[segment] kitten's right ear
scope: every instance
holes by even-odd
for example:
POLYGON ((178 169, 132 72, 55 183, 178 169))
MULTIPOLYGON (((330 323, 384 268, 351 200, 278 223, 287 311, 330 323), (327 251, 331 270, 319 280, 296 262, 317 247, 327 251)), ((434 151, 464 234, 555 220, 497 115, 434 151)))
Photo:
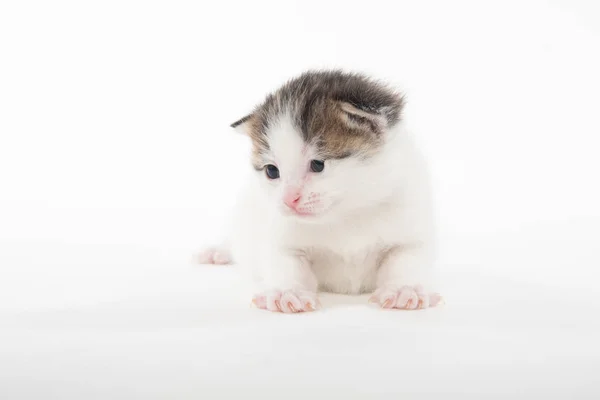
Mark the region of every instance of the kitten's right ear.
POLYGON ((365 129, 373 133, 378 134, 388 127, 388 121, 381 110, 370 110, 368 111, 357 107, 347 102, 339 102, 342 118, 347 125, 356 128, 365 129))
POLYGON ((249 134, 249 130, 250 124, 253 118, 254 118, 254 114, 250 114, 233 123, 230 126, 239 132, 247 135, 249 134))

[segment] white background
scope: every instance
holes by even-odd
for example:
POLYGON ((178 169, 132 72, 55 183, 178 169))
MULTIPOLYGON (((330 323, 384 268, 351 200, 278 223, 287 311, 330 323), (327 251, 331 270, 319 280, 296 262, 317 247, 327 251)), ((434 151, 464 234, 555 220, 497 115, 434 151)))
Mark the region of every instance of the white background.
MULTIPOLYGON (((142 299, 167 293, 193 293, 225 279, 189 265, 198 248, 219 238, 242 175, 248 143, 228 127, 285 80, 309 68, 336 67, 365 72, 398 85, 407 95, 406 121, 419 137, 433 168, 442 251, 438 266, 447 283, 449 297, 475 289, 462 299, 470 305, 493 294, 481 287, 481 276, 491 279, 494 296, 511 298, 512 289, 501 286, 507 281, 536 286, 554 295, 540 303, 565 307, 596 304, 600 259, 600 7, 596 1, 301 1, 156 2, 152 1, 56 2, 5 1, 0 4, 0 313, 12 334, 22 338, 22 317, 46 310, 78 310, 119 301, 134 301, 138 316, 157 306, 142 299)), ((45 346, 23 358, 23 347, 6 345, 7 359, 18 365, 20 380, 11 375, 13 395, 40 378, 32 369, 45 346)), ((177 312, 194 315, 194 304, 173 302, 177 312)), ((2 391, 2 372, 12 369, 0 359, 0 395, 2 391)), ((592 313, 570 318, 574 321, 596 320, 592 313)), ((25 326, 32 335, 43 331, 39 325, 25 326)), ((155 321, 157 327, 168 326, 171 317, 155 321)), ((104 315, 107 325, 114 321, 109 308, 104 315)), ((522 302, 530 301, 524 288, 522 302)))

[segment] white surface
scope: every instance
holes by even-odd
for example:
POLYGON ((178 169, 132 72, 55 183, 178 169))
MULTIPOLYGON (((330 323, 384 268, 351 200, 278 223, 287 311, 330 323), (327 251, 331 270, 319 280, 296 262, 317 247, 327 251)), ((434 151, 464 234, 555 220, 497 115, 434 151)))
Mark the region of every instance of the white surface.
POLYGON ((598 289, 600 258, 600 187, 598 183, 600 136, 600 2, 579 0, 482 1, 234 1, 215 2, 77 1, 5 1, 0 3, 0 399, 235 398, 262 394, 264 398, 443 398, 599 398, 598 289), (246 165, 246 143, 228 129, 228 124, 244 115, 268 91, 309 66, 358 69, 399 84, 408 93, 407 121, 417 132, 434 171, 441 236, 440 278, 446 307, 419 313, 386 313, 367 307, 363 298, 325 298, 322 312, 297 316, 273 315, 250 309, 232 269, 193 267, 188 260, 201 245, 218 238, 239 184, 239 170, 246 165))
MULTIPOLYGON (((498 268, 493 273, 494 257, 478 260, 478 250, 488 254, 501 254, 509 247, 514 268, 528 268, 523 262, 547 263, 547 268, 564 268, 556 244, 565 242, 558 232, 545 232, 545 240, 540 242, 554 261, 520 249, 519 236, 501 241, 501 247, 489 248, 494 240, 470 240, 472 265, 463 265, 449 252, 440 266, 446 306, 421 312, 384 311, 368 306, 366 297, 322 296, 323 310, 300 315, 273 314, 250 308, 248 297, 233 267, 194 266, 181 256, 190 253, 175 248, 151 249, 133 245, 68 245, 56 243, 50 247, 37 246, 40 255, 29 254, 29 264, 20 264, 22 270, 2 285, 4 311, 0 314, 0 391, 5 399, 122 399, 253 398, 371 398, 548 398, 598 398, 600 394, 597 371, 600 366, 599 324, 600 304, 595 290, 565 288, 510 279, 498 268), (10 309, 9 302, 23 311, 10 309)), ((588 257, 580 267, 595 268, 600 259, 588 257)), ((460 243, 453 243, 461 261, 470 258, 460 251, 460 243)), ((579 240, 582 249, 593 244, 592 240, 579 240)), ((26 253, 13 244, 13 255, 26 253)), ((1 262, 18 262, 17 256, 1 262)), ((593 234, 580 228, 579 233, 593 234)))

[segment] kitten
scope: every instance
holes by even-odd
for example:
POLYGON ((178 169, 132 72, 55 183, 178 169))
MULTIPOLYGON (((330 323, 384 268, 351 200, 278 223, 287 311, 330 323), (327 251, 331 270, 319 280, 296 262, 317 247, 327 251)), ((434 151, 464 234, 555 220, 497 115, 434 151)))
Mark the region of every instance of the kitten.
POLYGON ((386 86, 362 75, 335 71, 315 71, 302 74, 271 94, 249 115, 231 125, 252 140, 251 162, 256 172, 238 203, 233 220, 234 228, 227 245, 205 250, 200 257, 203 263, 226 264, 234 260, 249 272, 258 287, 253 302, 258 308, 288 313, 316 310, 318 305, 317 294, 318 290, 349 294, 373 292, 371 300, 384 308, 419 309, 434 306, 441 297, 427 291, 433 259, 433 229, 428 177, 425 165, 402 121, 403 96, 386 86))

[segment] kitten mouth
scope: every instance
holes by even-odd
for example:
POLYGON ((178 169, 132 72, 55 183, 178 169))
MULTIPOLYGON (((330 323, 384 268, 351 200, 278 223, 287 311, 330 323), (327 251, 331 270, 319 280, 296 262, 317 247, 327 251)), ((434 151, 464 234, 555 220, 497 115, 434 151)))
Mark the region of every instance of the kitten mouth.
POLYGON ((300 217, 312 217, 316 216, 316 213, 308 211, 300 210, 292 210, 291 213, 292 215, 300 217))
POLYGON ((291 217, 295 217, 301 220, 313 220, 311 221, 320 220, 323 218, 328 218, 329 212, 332 208, 332 206, 338 202, 334 201, 329 204, 324 204, 320 202, 312 201, 314 202, 308 202, 299 206, 296 208, 285 207, 281 212, 286 216, 291 217))
POLYGON ((304 218, 308 218, 315 217, 319 214, 311 211, 286 208, 283 212, 285 216, 304 218))
POLYGON ((303 217, 312 217, 317 215, 314 212, 302 211, 295 210, 294 213, 295 215, 303 217))

